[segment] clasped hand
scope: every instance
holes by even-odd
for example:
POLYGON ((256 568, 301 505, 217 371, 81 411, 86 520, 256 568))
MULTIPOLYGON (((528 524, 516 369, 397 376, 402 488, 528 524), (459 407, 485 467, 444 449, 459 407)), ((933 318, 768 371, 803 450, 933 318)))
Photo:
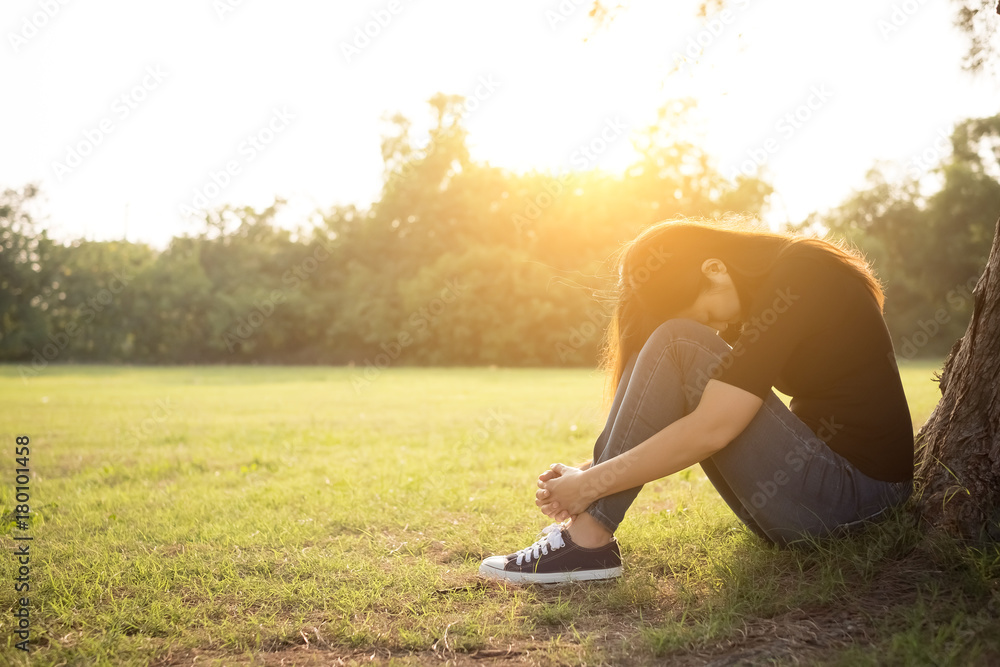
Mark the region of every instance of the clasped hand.
POLYGON ((559 521, 570 519, 585 511, 597 497, 587 483, 582 469, 556 463, 538 476, 536 496, 535 502, 542 512, 553 519, 559 521))

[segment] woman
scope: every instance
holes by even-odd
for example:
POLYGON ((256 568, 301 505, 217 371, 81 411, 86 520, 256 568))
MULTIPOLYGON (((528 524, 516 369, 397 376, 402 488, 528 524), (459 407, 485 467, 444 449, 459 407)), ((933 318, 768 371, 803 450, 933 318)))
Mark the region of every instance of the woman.
POLYGON ((913 440, 911 419, 883 314, 883 289, 863 259, 830 242, 747 229, 725 228, 687 222, 666 222, 651 227, 625 246, 621 255, 615 308, 606 338, 605 363, 614 396, 606 426, 596 443, 592 461, 577 468, 557 463, 539 476, 535 502, 547 516, 564 523, 550 526, 536 543, 509 555, 486 558, 479 571, 483 576, 521 583, 551 583, 612 578, 621 574, 621 556, 614 533, 642 485, 699 463, 726 503, 756 535, 779 546, 844 532, 904 502, 912 492, 913 440), (736 323, 741 325, 731 347, 720 335, 736 323), (790 409, 777 398, 772 386, 792 397, 790 409))

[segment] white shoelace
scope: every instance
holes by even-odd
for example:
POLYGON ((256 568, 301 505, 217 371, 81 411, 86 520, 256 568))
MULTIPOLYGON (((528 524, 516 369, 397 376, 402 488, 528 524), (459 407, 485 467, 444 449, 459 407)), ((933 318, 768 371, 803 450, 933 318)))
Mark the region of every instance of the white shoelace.
POLYGON ((565 542, 562 537, 562 524, 555 523, 541 530, 542 537, 532 545, 517 552, 517 557, 516 564, 520 566, 522 562, 530 563, 534 557, 536 561, 541 555, 547 555, 550 549, 554 551, 565 546, 565 542))

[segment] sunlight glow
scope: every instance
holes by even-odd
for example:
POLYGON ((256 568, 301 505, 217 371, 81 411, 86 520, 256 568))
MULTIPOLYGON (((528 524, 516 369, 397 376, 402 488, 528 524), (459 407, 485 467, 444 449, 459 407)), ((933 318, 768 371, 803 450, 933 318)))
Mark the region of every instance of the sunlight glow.
POLYGON ((0 60, 8 90, 32 91, 6 110, 0 180, 8 187, 39 181, 48 200, 49 226, 57 237, 128 238, 162 245, 172 236, 198 228, 182 211, 196 202, 264 206, 278 196, 290 200, 286 224, 301 223, 310 210, 351 202, 365 206, 378 197, 383 171, 378 147, 389 115, 399 112, 411 119, 416 134, 432 125, 426 100, 439 91, 468 97, 466 121, 473 158, 516 171, 563 170, 594 166, 620 172, 636 159, 628 132, 597 142, 609 123, 638 131, 655 120, 658 108, 673 98, 695 97, 700 116, 692 131, 728 176, 760 167, 777 189, 768 219, 793 220, 842 200, 878 158, 907 163, 935 142, 939 132, 960 118, 995 113, 1000 96, 994 84, 971 80, 957 71, 964 43, 953 31, 947 3, 928 3, 911 15, 893 17, 893 2, 850 0, 831 10, 805 4, 733 0, 724 13, 698 19, 695 2, 632 2, 609 26, 595 29, 586 2, 514 2, 486 5, 456 1, 278 4, 188 0, 157 6, 115 0, 63 5, 42 23, 35 1, 8 2, 2 18, 8 36, 0 60), (277 108, 288 117, 280 132, 269 128, 277 108), (583 162, 579 157, 591 144, 602 147, 583 162))

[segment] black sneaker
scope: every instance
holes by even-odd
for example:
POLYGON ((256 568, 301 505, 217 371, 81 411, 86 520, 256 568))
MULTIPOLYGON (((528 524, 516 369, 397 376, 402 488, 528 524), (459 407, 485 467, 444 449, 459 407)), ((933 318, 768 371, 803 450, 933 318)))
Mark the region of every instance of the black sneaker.
POLYGON ((512 583, 533 583, 546 584, 609 579, 620 576, 622 571, 620 549, 614 537, 609 544, 595 549, 584 548, 574 543, 561 524, 553 524, 542 530, 543 537, 527 548, 506 556, 492 556, 483 561, 479 571, 480 575, 488 578, 508 581, 512 583))

